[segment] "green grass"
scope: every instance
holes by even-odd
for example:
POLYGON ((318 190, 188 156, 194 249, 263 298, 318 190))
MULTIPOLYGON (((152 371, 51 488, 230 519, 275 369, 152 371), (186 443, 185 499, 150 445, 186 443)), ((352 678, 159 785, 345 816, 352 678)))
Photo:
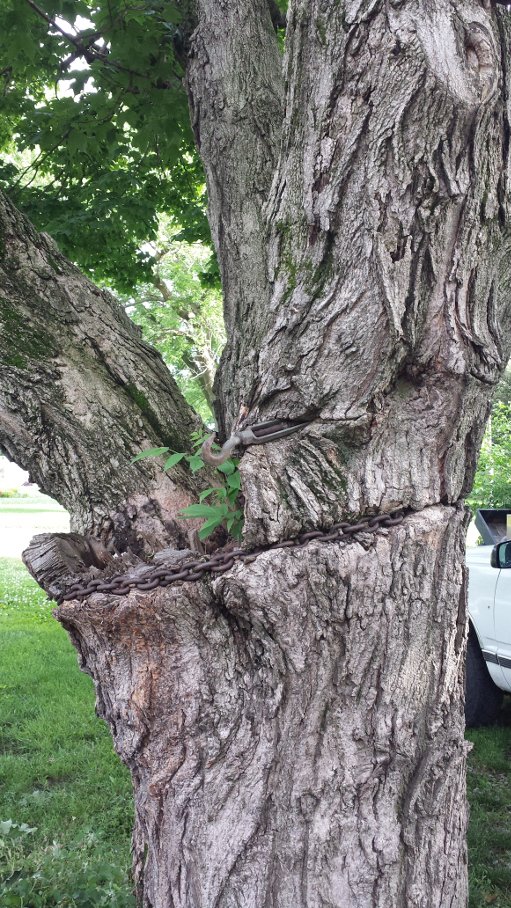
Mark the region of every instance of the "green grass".
MULTIPOLYGON (((51 606, 17 559, 0 559, 0 908, 133 908, 129 879, 129 849, 132 820, 131 788, 128 773, 114 754, 107 726, 94 716, 94 696, 92 680, 78 671, 76 656, 63 630, 51 616, 51 606)), ((511 705, 506 706, 500 726, 467 733, 474 746, 469 759, 468 786, 471 814, 469 841, 470 908, 511 908, 511 705)))
POLYGON ((0 498, 0 514, 9 513, 15 513, 66 512, 57 502, 45 495, 40 494, 32 496, 24 496, 4 498, 0 498))
POLYGON ((39 496, 12 498, 0 498, 0 516, 2 529, 17 524, 31 528, 34 524, 33 514, 39 515, 40 520, 34 523, 46 522, 50 524, 65 520, 67 512, 55 501, 44 495, 39 496), (28 515, 27 520, 23 519, 28 515))
POLYGON ((470 908, 483 908, 488 905, 498 908, 511 908, 511 704, 507 702, 502 712, 499 725, 488 729, 471 730, 466 736, 475 745, 469 759, 467 782, 470 807, 469 846, 470 908))
POLYGON ((133 815, 129 775, 114 753, 108 727, 94 715, 94 693, 91 679, 79 671, 75 653, 64 632, 51 615, 51 606, 18 560, 0 558, 0 905, 5 908, 130 908, 134 905, 128 876, 130 837, 133 815))

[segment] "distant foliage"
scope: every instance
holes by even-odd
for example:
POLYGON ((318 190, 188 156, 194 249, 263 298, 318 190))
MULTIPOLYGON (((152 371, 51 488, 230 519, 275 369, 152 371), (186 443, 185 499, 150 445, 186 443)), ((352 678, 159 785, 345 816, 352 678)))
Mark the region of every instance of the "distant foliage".
POLYGON ((188 401, 207 424, 212 424, 213 380, 225 340, 221 293, 217 286, 216 264, 211 258, 211 249, 200 243, 191 244, 174 239, 178 231, 168 222, 163 221, 157 243, 154 248, 156 262, 151 279, 138 285, 129 296, 125 295, 121 298, 128 314, 142 329, 145 340, 156 347, 161 353, 188 401))
POLYGON ((187 29, 192 27, 181 14, 189 5, 171 0, 87 0, 0 0, 0 185, 39 228, 52 235, 64 253, 97 280, 125 291, 151 274, 152 256, 143 245, 157 236, 159 212, 172 212, 181 226, 181 240, 211 242, 205 213, 204 176, 194 144, 184 86, 182 56, 187 29))
POLYGON ((511 508, 511 403, 505 403, 497 399, 493 407, 492 414, 488 423, 482 445, 476 474, 472 491, 466 501, 473 510, 480 508, 511 508))
POLYGON ((507 404, 507 405, 511 404, 511 370, 508 363, 508 366, 502 376, 497 387, 494 398, 494 406, 498 403, 507 404))

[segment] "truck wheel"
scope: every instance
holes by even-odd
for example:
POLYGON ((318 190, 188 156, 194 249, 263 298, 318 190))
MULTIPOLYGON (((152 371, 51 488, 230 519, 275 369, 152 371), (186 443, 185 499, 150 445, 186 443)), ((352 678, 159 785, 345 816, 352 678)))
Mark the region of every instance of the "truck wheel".
POLYGON ((467 727, 473 727, 490 725, 497 717, 503 698, 503 693, 494 683, 488 671, 477 640, 471 629, 468 638, 466 661, 465 694, 465 718, 467 727))

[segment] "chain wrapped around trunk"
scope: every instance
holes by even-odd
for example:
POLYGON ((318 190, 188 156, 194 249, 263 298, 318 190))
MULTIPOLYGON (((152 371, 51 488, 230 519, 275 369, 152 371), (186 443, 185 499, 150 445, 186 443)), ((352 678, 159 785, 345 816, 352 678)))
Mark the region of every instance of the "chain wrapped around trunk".
POLYGON ((94 593, 105 593, 122 596, 128 594, 133 589, 149 591, 178 582, 201 580, 206 574, 217 576, 229 570, 237 562, 250 563, 262 552, 284 549, 295 549, 303 547, 312 541, 327 542, 347 541, 358 533, 371 533, 396 526, 402 522, 406 513, 401 510, 390 514, 376 515, 364 518, 353 524, 346 522, 337 523, 325 531, 317 530, 305 532, 292 539, 263 546, 248 551, 241 548, 219 551, 206 560, 197 558, 174 566, 156 565, 147 567, 146 571, 136 578, 128 579, 126 572, 104 580, 97 578, 81 583, 77 581, 62 593, 56 600, 59 605, 65 600, 82 600, 94 593))

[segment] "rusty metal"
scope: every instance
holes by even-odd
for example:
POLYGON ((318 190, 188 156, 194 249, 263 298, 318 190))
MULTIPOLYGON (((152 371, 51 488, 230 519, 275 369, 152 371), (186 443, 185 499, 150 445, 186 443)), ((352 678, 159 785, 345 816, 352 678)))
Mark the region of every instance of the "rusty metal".
POLYGON ((302 418, 297 420, 288 420, 276 419, 260 423, 253 424, 252 426, 238 430, 232 434, 245 446, 267 443, 287 436, 310 424, 312 420, 302 418))
POLYGON ((202 456, 206 463, 217 466, 224 462, 232 456, 234 450, 238 447, 265 444, 285 437, 310 424, 313 421, 304 417, 296 420, 288 420, 276 419, 254 424, 249 427, 235 430, 222 446, 219 452, 212 453, 211 447, 217 435, 213 434, 204 441, 201 451, 202 456))
POLYGON ((328 542, 348 541, 358 533, 373 533, 381 529, 387 529, 400 525, 407 513, 401 510, 390 514, 373 515, 359 520, 354 524, 343 522, 337 523, 325 531, 317 530, 307 531, 292 539, 248 550, 240 548, 217 552, 208 559, 197 558, 172 566, 159 565, 150 566, 136 577, 129 578, 126 572, 104 580, 95 578, 84 583, 75 582, 56 599, 58 605, 65 600, 82 600, 95 592, 117 595, 128 595, 131 590, 151 591, 178 582, 196 581, 209 574, 215 577, 229 570, 238 562, 252 563, 261 553, 283 549, 298 549, 308 545, 313 541, 328 542))

